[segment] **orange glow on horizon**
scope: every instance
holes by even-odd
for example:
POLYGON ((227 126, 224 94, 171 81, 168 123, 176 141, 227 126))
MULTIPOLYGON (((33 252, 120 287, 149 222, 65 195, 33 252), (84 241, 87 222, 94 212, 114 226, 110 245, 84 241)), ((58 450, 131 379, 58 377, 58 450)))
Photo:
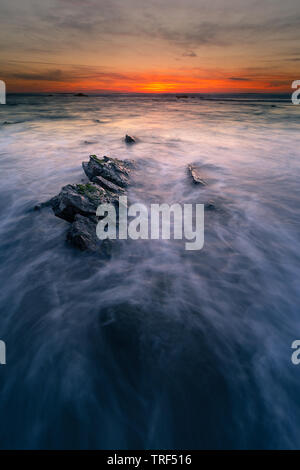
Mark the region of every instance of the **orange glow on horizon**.
POLYGON ((176 91, 177 84, 171 83, 167 83, 153 82, 155 83, 141 84, 136 85, 136 91, 154 93, 164 93, 169 92, 176 91))
POLYGON ((61 92, 74 93, 81 92, 90 93, 94 92, 155 93, 213 93, 256 92, 283 92, 290 91, 290 84, 294 80, 286 75, 270 76, 259 78, 254 77, 245 79, 242 75, 238 75, 233 73, 228 77, 204 78, 187 73, 179 75, 175 73, 173 74, 155 74, 145 73, 140 75, 124 74, 124 78, 116 78, 113 73, 110 78, 105 80, 100 77, 85 78, 85 79, 75 77, 72 81, 61 79, 56 81, 38 80, 7 80, 7 92, 61 92), (233 76, 236 78, 229 78, 233 76))

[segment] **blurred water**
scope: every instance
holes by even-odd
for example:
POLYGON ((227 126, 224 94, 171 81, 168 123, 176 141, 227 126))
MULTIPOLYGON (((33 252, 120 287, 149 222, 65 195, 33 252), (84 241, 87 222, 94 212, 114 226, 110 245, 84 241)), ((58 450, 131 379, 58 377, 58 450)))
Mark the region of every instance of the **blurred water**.
POLYGON ((299 129, 300 109, 281 97, 219 97, 178 99, 174 96, 124 95, 88 97, 9 95, 7 106, 0 106, 0 245, 0 338, 7 343, 7 366, 0 366, 0 448, 15 448, 299 448, 300 403, 300 369, 291 364, 291 342, 300 337, 299 310, 300 291, 299 214, 300 190, 299 129), (84 178, 80 163, 93 153, 141 161, 129 198, 141 202, 205 202, 212 198, 219 210, 205 212, 205 243, 202 252, 186 252, 182 241, 124 241, 108 262, 77 251, 64 242, 68 223, 53 216, 51 209, 33 213, 32 207, 57 193, 64 184, 79 182, 84 178), (199 161, 207 185, 204 189, 192 185, 186 173, 186 164, 199 161), (128 146, 122 141, 126 132, 139 138, 137 145, 128 146))

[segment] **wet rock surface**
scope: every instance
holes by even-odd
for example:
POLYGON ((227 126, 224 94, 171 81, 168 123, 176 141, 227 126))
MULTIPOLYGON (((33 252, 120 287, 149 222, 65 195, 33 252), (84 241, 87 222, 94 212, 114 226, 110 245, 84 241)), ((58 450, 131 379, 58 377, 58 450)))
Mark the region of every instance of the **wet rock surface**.
POLYGON ((93 182, 98 185, 109 191, 112 191, 116 193, 121 193, 119 194, 125 193, 125 189, 117 185, 106 179, 101 176, 96 176, 92 178, 92 180, 93 182))
POLYGON ((198 184, 204 186, 207 184, 202 178, 200 172, 199 168, 195 165, 193 164, 189 164, 188 167, 188 172, 190 175, 194 184, 198 184))
MULTIPOLYGON (((96 234, 96 230, 97 220, 95 217, 94 219, 80 215, 81 214, 76 214, 74 220, 69 229, 67 233, 67 241, 82 251, 90 251, 100 253, 108 254, 108 247, 106 241, 100 241, 96 234)), ((107 242, 111 242, 108 239, 107 242)))
POLYGON ((96 176, 100 176, 107 180, 116 185, 124 188, 128 186, 130 181, 130 174, 134 166, 134 162, 129 160, 122 161, 114 158, 110 158, 105 156, 100 159, 95 155, 91 155, 89 162, 83 162, 82 164, 84 171, 89 179, 92 181, 96 176))
POLYGON ((80 250, 95 252, 105 256, 110 256, 111 250, 112 240, 99 240, 96 234, 96 227, 99 219, 96 215, 97 208, 100 204, 111 203, 118 209, 119 196, 126 193, 126 188, 130 182, 132 171, 135 167, 135 162, 128 160, 120 160, 107 157, 99 158, 95 155, 91 155, 89 162, 82 162, 83 169, 90 180, 90 182, 79 184, 69 184, 63 187, 59 193, 48 201, 34 207, 35 210, 39 210, 45 207, 51 207, 56 216, 65 220, 71 224, 67 233, 67 241, 80 250))
POLYGON ((136 142, 135 138, 131 136, 126 134, 125 139, 124 139, 127 144, 132 144, 136 143, 136 142))
POLYGON ((98 205, 109 202, 112 203, 117 202, 117 198, 115 194, 109 192, 100 186, 94 183, 83 184, 67 185, 63 187, 59 194, 50 200, 48 204, 51 206, 56 216, 66 220, 69 222, 73 222, 76 214, 80 214, 86 217, 91 217, 95 216, 98 205))

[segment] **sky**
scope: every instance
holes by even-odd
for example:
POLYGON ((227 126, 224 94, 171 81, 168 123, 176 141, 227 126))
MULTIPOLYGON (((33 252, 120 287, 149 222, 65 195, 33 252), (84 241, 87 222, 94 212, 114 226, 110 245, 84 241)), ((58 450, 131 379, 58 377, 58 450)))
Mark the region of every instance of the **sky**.
POLYGON ((188 93, 231 92, 291 92, 291 82, 300 78, 300 0, 94 0, 1 0, 0 11, 0 80, 5 80, 8 92, 161 92, 188 93))

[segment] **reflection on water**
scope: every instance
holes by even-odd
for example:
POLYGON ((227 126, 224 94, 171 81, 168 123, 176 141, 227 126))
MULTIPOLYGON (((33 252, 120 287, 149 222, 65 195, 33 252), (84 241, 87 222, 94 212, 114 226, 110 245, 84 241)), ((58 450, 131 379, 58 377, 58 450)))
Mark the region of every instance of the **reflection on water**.
POLYGON ((199 99, 178 100, 171 96, 106 96, 79 98, 67 96, 8 96, 8 106, 0 108, 0 127, 0 240, 1 246, 0 337, 7 344, 7 366, 0 366, 0 447, 10 448, 297 448, 300 444, 297 432, 300 421, 300 370, 290 362, 292 341, 300 337, 298 318, 300 267, 299 243, 300 203, 299 122, 300 108, 284 100, 262 101, 199 99), (84 178, 80 163, 93 153, 139 160, 141 164, 130 192, 130 200, 147 203, 158 202, 202 203, 212 199, 219 210, 205 213, 205 245, 201 252, 184 251, 184 241, 123 241, 109 262, 76 251, 65 243, 66 222, 54 217, 49 209, 37 214, 31 210, 34 205, 57 193, 63 184, 79 182, 84 178), (204 189, 191 185, 186 172, 186 164, 199 161, 207 185, 204 189), (126 133, 137 136, 139 143, 128 147, 122 140, 126 133))

